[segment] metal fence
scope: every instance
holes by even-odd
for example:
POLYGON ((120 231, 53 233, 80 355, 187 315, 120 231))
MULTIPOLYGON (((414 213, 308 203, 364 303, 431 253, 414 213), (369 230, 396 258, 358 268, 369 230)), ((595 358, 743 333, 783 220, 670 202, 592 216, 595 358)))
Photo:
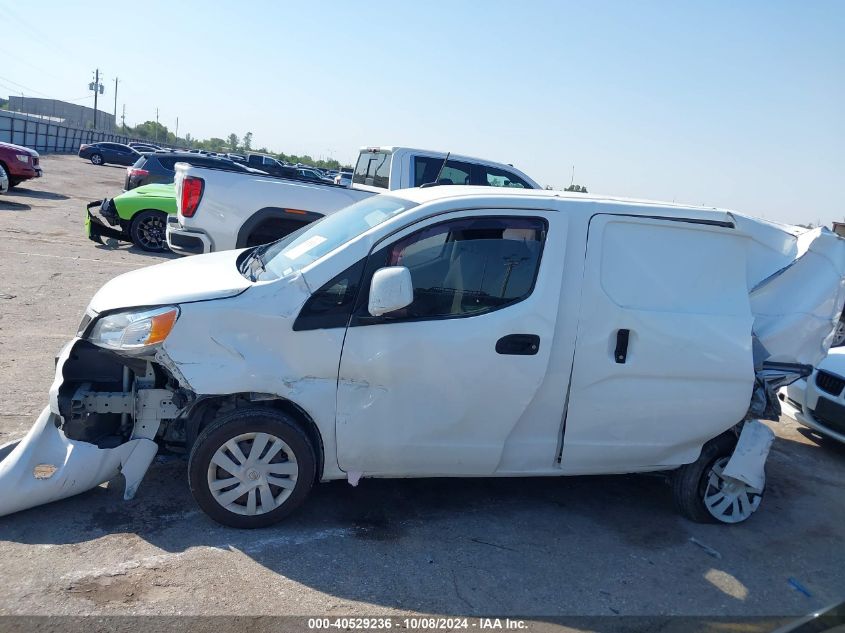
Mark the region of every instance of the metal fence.
POLYGON ((25 146, 41 153, 76 153, 82 143, 109 142, 126 143, 135 141, 142 142, 150 142, 144 140, 107 132, 84 129, 18 113, 0 110, 0 141, 25 146))

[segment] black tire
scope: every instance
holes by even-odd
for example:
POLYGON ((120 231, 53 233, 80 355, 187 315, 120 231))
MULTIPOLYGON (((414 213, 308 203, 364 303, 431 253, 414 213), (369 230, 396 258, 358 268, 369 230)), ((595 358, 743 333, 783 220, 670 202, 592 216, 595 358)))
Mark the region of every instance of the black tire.
POLYGON ((95 165, 103 165, 106 163, 105 162, 102 155, 98 153, 94 153, 96 154, 92 154, 90 158, 90 162, 95 165))
POLYGON ((15 179, 9 178, 9 189, 15 188, 23 182, 23 180, 19 179, 15 179))
POLYGON ((673 499, 676 507, 681 514, 690 520, 701 523, 717 523, 721 522, 709 512, 704 502, 705 494, 711 472, 714 466, 719 460, 732 454, 737 442, 737 437, 731 432, 727 432, 709 441, 703 446, 700 456, 695 462, 680 467, 672 475, 672 489, 673 499))
POLYGON ((285 518, 300 506, 308 495, 316 477, 316 455, 312 443, 296 419, 286 413, 272 409, 257 407, 248 407, 234 410, 215 419, 200 433, 191 450, 188 467, 189 483, 193 497, 202 510, 212 519, 226 526, 247 529, 267 527, 285 518), (296 481, 290 494, 275 509, 259 514, 252 515, 240 514, 229 510, 219 503, 210 489, 210 470, 215 453, 231 439, 249 433, 266 433, 282 440, 293 453, 298 470, 296 481))
POLYGON ((8 169, 6 167, 1 161, 0 164, 0 174, 5 174, 8 185, 9 190, 14 186, 12 178, 9 175, 8 169))
POLYGON ((166 233, 167 214, 160 211, 146 210, 135 214, 130 224, 129 231, 132 242, 141 249, 148 252, 161 252, 167 250, 166 233))

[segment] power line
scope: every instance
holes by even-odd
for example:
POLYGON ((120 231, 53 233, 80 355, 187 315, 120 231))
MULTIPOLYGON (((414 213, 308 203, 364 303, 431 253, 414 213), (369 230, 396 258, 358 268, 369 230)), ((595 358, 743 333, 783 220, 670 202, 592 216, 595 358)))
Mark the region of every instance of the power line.
POLYGON ((0 86, 4 87, 5 88, 13 93, 17 91, 12 87, 8 85, 1 82, 0 81, 0 86))
POLYGON ((53 97, 44 93, 14 81, 5 77, 0 76, 0 80, 6 81, 23 89, 31 93, 39 94, 47 98, 53 98, 53 97))
POLYGON ((5 12, 11 19, 15 20, 32 33, 36 38, 41 40, 41 43, 50 46, 55 50, 71 58, 75 57, 79 54, 71 51, 63 46, 59 45, 55 37, 50 37, 35 27, 30 23, 11 10, 8 6, 4 6, 0 5, 0 11, 5 12))
POLYGON ((39 67, 34 65, 25 59, 12 53, 5 49, 0 48, 0 52, 5 56, 10 57, 27 66, 39 72, 40 73, 48 75, 56 79, 60 79, 59 77, 51 72, 39 67))

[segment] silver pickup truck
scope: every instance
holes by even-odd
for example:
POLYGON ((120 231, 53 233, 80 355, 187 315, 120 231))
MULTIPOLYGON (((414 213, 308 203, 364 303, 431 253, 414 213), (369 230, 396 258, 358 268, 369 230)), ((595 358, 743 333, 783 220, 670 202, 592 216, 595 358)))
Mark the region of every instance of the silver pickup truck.
POLYGON ((198 254, 258 245, 279 239, 309 223, 365 198, 390 190, 418 187, 426 184, 475 185, 523 189, 541 189, 540 185, 515 167, 490 161, 440 152, 399 147, 368 147, 361 148, 350 186, 252 174, 239 174, 177 163, 176 186, 178 214, 167 219, 167 242, 171 250, 182 255, 198 254))

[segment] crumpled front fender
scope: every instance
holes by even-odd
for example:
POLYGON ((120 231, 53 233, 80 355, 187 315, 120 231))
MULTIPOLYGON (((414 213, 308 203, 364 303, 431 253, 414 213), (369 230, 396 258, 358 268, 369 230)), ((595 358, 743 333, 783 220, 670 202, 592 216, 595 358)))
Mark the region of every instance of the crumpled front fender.
POLYGON ((134 439, 112 449, 101 449, 91 443, 69 440, 56 425, 57 415, 51 412, 50 407, 45 407, 29 432, 6 457, 0 456, 0 516, 72 496, 96 487, 122 473, 126 479, 125 500, 133 497, 144 474, 155 456, 158 448, 155 442, 146 438, 134 439))

